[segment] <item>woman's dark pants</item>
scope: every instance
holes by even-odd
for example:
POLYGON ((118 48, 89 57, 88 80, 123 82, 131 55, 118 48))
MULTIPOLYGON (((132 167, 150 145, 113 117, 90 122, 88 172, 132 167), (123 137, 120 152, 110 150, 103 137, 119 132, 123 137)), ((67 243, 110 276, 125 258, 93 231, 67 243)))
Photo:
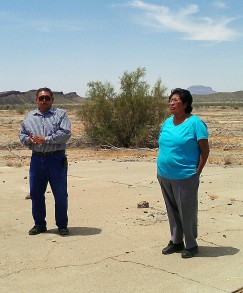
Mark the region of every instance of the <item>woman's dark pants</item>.
POLYGON ((197 245, 196 239, 197 237, 198 213, 198 198, 199 176, 196 174, 190 178, 186 179, 168 179, 158 176, 157 177, 160 184, 166 207, 168 216, 171 234, 171 239, 173 243, 177 244, 182 242, 184 236, 185 244, 186 248, 189 249, 197 245))

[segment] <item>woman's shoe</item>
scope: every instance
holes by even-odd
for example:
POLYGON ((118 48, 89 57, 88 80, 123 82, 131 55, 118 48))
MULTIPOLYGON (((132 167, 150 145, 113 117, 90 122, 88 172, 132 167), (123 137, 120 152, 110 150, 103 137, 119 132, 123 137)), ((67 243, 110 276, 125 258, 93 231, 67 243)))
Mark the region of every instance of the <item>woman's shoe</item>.
POLYGON ((191 258, 197 254, 199 250, 197 244, 195 247, 188 249, 184 249, 182 252, 181 257, 184 258, 191 258))
POLYGON ((176 244, 175 244, 170 240, 167 247, 166 247, 162 250, 162 254, 166 255, 181 251, 182 250, 184 249, 184 244, 183 242, 176 244))

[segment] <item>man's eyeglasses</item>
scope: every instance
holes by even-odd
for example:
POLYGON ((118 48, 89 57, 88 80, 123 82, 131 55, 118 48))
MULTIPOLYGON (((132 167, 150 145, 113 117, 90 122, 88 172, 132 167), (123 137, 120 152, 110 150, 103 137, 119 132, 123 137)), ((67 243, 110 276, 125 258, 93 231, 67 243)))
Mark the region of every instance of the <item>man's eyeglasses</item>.
POLYGON ((50 101, 51 99, 51 97, 46 95, 45 95, 38 97, 39 102, 40 101, 45 101, 43 100, 47 101, 50 101))

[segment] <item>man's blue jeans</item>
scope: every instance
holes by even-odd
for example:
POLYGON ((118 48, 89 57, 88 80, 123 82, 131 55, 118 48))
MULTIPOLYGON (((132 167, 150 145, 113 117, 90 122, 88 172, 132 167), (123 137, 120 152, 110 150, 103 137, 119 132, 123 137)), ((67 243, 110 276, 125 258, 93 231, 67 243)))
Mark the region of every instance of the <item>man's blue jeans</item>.
POLYGON ((68 207, 67 179, 67 165, 66 156, 64 152, 62 153, 56 153, 45 156, 33 153, 31 158, 30 169, 30 195, 32 202, 32 213, 35 225, 40 226, 46 226, 46 215, 45 194, 48 182, 49 182, 54 196, 55 202, 55 213, 56 225, 59 227, 67 227, 68 221, 67 211, 68 207))

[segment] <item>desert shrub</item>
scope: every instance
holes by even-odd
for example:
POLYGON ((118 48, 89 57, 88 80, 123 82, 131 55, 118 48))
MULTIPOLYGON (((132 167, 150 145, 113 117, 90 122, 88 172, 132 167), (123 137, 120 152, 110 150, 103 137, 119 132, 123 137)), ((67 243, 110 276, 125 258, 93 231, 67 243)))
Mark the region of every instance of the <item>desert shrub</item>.
POLYGON ((102 139, 108 141, 114 142, 114 135, 111 129, 112 127, 112 120, 113 104, 112 100, 114 97, 114 90, 112 86, 108 83, 103 84, 100 82, 89 82, 88 85, 89 89, 87 93, 88 98, 86 102, 79 107, 77 114, 82 120, 84 124, 84 128, 87 135, 94 140, 98 140, 102 139))
POLYGON ((6 163, 6 166, 11 167, 22 167, 22 162, 14 160, 10 160, 9 162, 9 159, 6 163))
POLYGON ((17 113, 23 115, 21 114, 25 114, 25 110, 26 112, 25 108, 20 106, 20 108, 19 106, 16 110, 17 113))
POLYGON ((78 115, 83 121, 86 134, 92 139, 100 142, 105 141, 112 145, 126 147, 152 147, 157 146, 157 139, 161 123, 168 114, 164 95, 166 90, 162 85, 160 78, 151 90, 147 82, 143 81, 145 74, 145 69, 139 67, 136 71, 129 73, 126 71, 120 80, 121 85, 119 94, 115 93, 114 87, 110 83, 92 82, 88 84, 89 89, 87 93, 87 101, 78 109, 78 115))
POLYGON ((230 155, 225 155, 224 158, 224 164, 227 165, 231 165, 233 163, 232 158, 230 155))

